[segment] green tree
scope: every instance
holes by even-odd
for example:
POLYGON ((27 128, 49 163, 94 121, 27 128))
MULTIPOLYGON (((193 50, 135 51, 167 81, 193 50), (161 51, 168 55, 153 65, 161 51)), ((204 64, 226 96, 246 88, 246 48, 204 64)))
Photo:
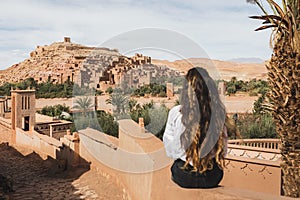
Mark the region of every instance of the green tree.
POLYGON ((138 104, 137 102, 138 101, 134 99, 130 99, 128 103, 129 109, 130 112, 134 110, 138 104))
POLYGON ((96 90, 96 95, 99 96, 103 94, 104 92, 101 90, 96 90))
POLYGON ((276 132, 276 127, 273 120, 271 115, 268 113, 264 113, 262 114, 244 114, 246 115, 240 117, 238 121, 238 129, 241 134, 243 138, 276 138, 279 136, 276 132))
POLYGON ((137 103, 134 102, 134 106, 132 106, 129 113, 132 120, 133 120, 138 123, 138 121, 140 117, 144 118, 144 122, 145 126, 149 124, 150 123, 150 119, 149 110, 153 108, 154 104, 154 103, 152 100, 151 102, 141 105, 137 103))
MULTIPOLYGON (((43 107, 39 112, 38 110, 38 113, 49 116, 53 117, 57 117, 61 119, 63 118, 62 116, 62 112, 70 113, 70 108, 64 104, 63 105, 59 104, 57 105, 51 106, 47 106, 43 107)), ((70 120, 69 118, 68 120, 70 120)))
POLYGON ((126 112, 127 107, 128 103, 128 97, 124 96, 124 94, 120 91, 116 90, 114 93, 110 94, 109 98, 106 101, 107 104, 110 104, 114 106, 115 107, 114 112, 115 115, 119 115, 116 117, 120 117, 120 115, 124 115, 126 112))
POLYGON ((4 83, 4 85, 0 86, 0 95, 3 96, 10 96, 10 92, 12 87, 15 87, 15 85, 11 83, 4 83))
POLYGON ((79 98, 75 100, 75 106, 74 104, 73 109, 78 109, 82 113, 85 118, 86 116, 88 111, 90 111, 94 106, 90 97, 81 97, 83 98, 79 98))
POLYGON ((112 94, 113 93, 113 89, 114 88, 111 87, 107 88, 105 92, 108 94, 112 94))
POLYGON ((155 108, 155 107, 149 110, 148 111, 150 120, 148 124, 144 127, 152 133, 156 135, 156 137, 157 137, 162 140, 163 134, 165 130, 166 123, 168 115, 169 110, 164 104, 157 108, 155 108))
POLYGON ((230 86, 228 86, 227 88, 227 92, 230 96, 230 94, 235 94, 236 93, 236 89, 234 85, 230 86))
POLYGON ((97 117, 100 127, 101 131, 112 136, 117 137, 118 137, 118 124, 115 120, 114 122, 114 117, 110 114, 103 111, 96 111, 97 113, 97 117))

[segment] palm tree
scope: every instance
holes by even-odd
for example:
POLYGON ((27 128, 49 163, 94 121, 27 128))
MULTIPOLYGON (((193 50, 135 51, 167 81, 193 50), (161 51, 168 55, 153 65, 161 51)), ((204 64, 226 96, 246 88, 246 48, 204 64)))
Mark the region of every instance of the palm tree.
POLYGON ((272 11, 272 14, 267 13, 260 0, 247 0, 247 2, 258 4, 264 15, 250 17, 256 19, 263 20, 263 26, 259 27, 256 31, 272 28, 273 32, 271 39, 273 51, 271 59, 266 66, 268 70, 268 80, 271 90, 268 95, 272 103, 271 108, 273 117, 276 124, 276 129, 280 136, 282 143, 281 151, 282 157, 282 162, 281 166, 282 170, 282 177, 283 183, 282 187, 284 195, 292 197, 300 197, 300 125, 300 114, 299 110, 300 106, 300 0, 282 0, 282 6, 278 5, 274 0, 266 0, 272 11))
POLYGON ((111 94, 110 94, 109 98, 106 101, 107 104, 111 104, 111 105, 115 106, 115 113, 118 114, 125 114, 127 107, 128 101, 128 97, 124 96, 125 95, 121 93, 123 92, 115 92, 111 94))
POLYGON ((83 97, 78 99, 75 101, 75 103, 77 105, 73 106, 73 109, 77 109, 80 110, 81 114, 82 112, 85 118, 86 117, 86 113, 92 109, 94 105, 93 104, 91 98, 87 97, 83 97))

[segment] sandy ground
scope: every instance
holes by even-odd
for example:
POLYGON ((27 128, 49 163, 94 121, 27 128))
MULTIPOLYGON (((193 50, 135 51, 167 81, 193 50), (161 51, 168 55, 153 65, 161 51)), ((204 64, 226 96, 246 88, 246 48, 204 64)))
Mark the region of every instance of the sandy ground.
POLYGON ((251 113, 252 111, 254 102, 258 99, 258 96, 226 96, 225 99, 225 105, 227 113, 251 113))

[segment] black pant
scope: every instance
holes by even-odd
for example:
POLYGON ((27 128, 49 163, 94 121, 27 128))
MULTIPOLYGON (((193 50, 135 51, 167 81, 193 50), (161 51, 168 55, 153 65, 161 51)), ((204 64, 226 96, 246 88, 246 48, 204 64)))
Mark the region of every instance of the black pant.
POLYGON ((217 187, 223 177, 223 170, 219 168, 215 160, 214 158, 213 160, 213 168, 212 170, 208 170, 202 173, 192 171, 193 167, 189 164, 186 169, 180 169, 184 166, 185 162, 180 159, 177 159, 173 164, 171 168, 172 175, 172 179, 175 183, 184 188, 210 188, 217 187))

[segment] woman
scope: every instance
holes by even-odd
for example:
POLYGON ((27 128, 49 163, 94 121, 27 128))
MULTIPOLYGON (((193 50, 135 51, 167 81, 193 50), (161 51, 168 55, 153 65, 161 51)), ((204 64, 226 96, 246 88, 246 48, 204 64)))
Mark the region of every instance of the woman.
POLYGON ((227 133, 225 125, 225 109, 219 97, 216 84, 209 76, 206 70, 199 68, 192 68, 187 73, 181 96, 181 105, 176 106, 170 110, 165 131, 163 137, 163 139, 167 155, 175 160, 171 168, 172 176, 173 181, 182 187, 187 188, 210 188, 218 186, 223 177, 224 158, 227 146, 227 133))

